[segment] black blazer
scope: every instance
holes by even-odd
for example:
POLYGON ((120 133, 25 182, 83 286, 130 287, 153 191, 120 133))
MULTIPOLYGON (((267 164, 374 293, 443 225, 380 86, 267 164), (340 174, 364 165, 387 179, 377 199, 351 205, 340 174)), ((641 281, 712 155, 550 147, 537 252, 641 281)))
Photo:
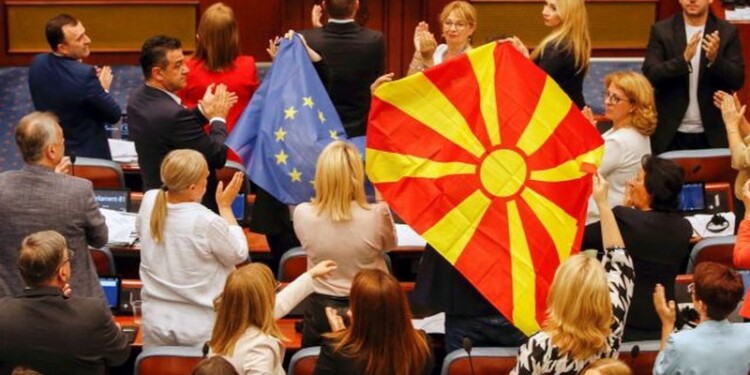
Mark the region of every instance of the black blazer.
POLYGON ((217 212, 217 206, 215 201, 216 179, 215 170, 223 167, 226 161, 227 147, 224 143, 227 137, 226 122, 216 120, 211 123, 210 135, 205 132, 202 125, 208 121, 197 108, 189 109, 180 105, 164 91, 145 85, 133 90, 130 95, 127 108, 130 137, 134 140, 145 191, 161 187, 160 164, 164 157, 171 151, 177 149, 192 149, 200 152, 207 160, 210 172, 207 189, 203 199, 203 204, 217 212))
POLYGON ((735 26, 710 14, 704 29, 704 35, 719 31, 721 41, 717 58, 710 68, 704 51, 700 48, 700 68, 698 72, 690 73, 690 65, 684 59, 683 55, 687 42, 684 19, 681 12, 671 17, 656 23, 652 26, 645 59, 642 68, 644 74, 654 86, 658 121, 655 133, 651 137, 651 143, 654 154, 663 153, 671 143, 686 112, 689 102, 689 74, 699 74, 698 101, 702 122, 709 145, 713 148, 721 148, 728 147, 727 137, 720 110, 713 105, 713 95, 717 90, 732 91, 740 89, 744 83, 744 65, 738 32, 735 26))
POLYGON ((329 22, 324 27, 301 31, 310 47, 322 55, 329 68, 330 80, 329 94, 346 131, 348 137, 365 136, 371 98, 370 85, 380 76, 384 74, 385 64, 385 45, 383 33, 362 27, 354 22, 344 23, 335 23, 329 22))
POLYGON ((19 296, 0 299, 0 374, 9 374, 14 367, 21 365, 31 368, 46 375, 61 374, 105 374, 105 366, 116 366, 126 362, 130 353, 130 347, 126 338, 114 323, 111 313, 102 299, 86 298, 64 298, 59 288, 49 287, 27 289, 19 296))
POLYGON ((39 111, 51 111, 58 116, 64 133, 66 152, 80 156, 107 159, 112 159, 104 123, 115 123, 119 121, 122 112, 120 107, 110 94, 104 91, 93 67, 68 58, 49 53, 35 56, 29 69, 29 87, 35 109, 39 111))
POLYGON ((533 62, 539 67, 547 73, 561 88, 581 110, 585 105, 583 93, 583 81, 586 74, 586 69, 579 71, 575 64, 575 58, 571 52, 561 48, 556 48, 553 42, 546 47, 543 54, 533 62))

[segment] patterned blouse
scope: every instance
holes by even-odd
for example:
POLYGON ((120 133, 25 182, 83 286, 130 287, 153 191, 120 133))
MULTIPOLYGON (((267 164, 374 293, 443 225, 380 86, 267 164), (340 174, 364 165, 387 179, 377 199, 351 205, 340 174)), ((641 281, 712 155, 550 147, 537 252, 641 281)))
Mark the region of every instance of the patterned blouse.
POLYGON ((565 355, 561 355, 558 348, 552 344, 550 336, 546 332, 541 331, 531 336, 527 343, 520 347, 515 368, 511 371, 510 375, 541 374, 577 375, 589 364, 601 358, 617 358, 624 330, 624 321, 628 311, 633 293, 634 285, 634 271, 631 258, 626 251, 615 250, 606 252, 602 260, 607 276, 613 311, 613 321, 608 339, 608 347, 604 350, 587 358, 577 360, 565 355))

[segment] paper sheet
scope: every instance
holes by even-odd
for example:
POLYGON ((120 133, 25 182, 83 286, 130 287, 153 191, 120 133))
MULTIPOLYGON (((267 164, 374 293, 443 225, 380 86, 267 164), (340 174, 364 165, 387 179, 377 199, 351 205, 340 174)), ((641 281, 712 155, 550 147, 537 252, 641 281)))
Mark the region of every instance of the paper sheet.
POLYGON ((105 218, 106 224, 108 228, 109 236, 107 245, 132 245, 137 238, 136 227, 136 220, 137 214, 133 213, 123 212, 100 208, 101 212, 105 218))

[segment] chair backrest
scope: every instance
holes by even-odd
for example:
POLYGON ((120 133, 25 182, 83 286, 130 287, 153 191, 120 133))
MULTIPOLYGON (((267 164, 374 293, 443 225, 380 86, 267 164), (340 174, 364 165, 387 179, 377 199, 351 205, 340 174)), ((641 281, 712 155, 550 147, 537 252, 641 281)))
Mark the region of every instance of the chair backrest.
POLYGON ((724 148, 720 149, 685 150, 677 151, 671 151, 659 155, 659 157, 672 160, 682 167, 685 173, 685 181, 718 182, 722 182, 733 183, 737 175, 737 171, 731 168, 731 157, 729 149, 724 148))
MULTIPOLYGON (((281 258, 278 270, 277 279, 281 282, 291 282, 307 271, 307 253, 300 247, 295 247, 285 252, 281 258)), ((392 263, 390 257, 387 253, 383 253, 384 259, 389 272, 393 274, 392 267, 392 263)))
POLYGON ((307 255, 301 247, 295 247, 290 249, 284 253, 280 261, 277 278, 281 282, 291 282, 304 273, 307 269, 307 255))
POLYGON ((135 362, 135 375, 181 375, 190 374, 194 368, 203 358, 202 349, 197 347, 158 346, 144 349, 138 356, 135 362))
POLYGON ((714 237, 706 238, 697 243, 693 248, 688 265, 687 273, 691 274, 699 263, 707 261, 715 262, 723 264, 734 269, 733 258, 733 253, 736 240, 736 236, 722 236, 720 237, 714 237))
POLYGON ((313 375, 320 352, 321 347, 309 347, 297 351, 291 358, 288 370, 288 375, 313 375))
POLYGON ((91 248, 90 246, 89 251, 94 262, 97 272, 99 276, 117 275, 116 268, 114 258, 109 248, 105 247, 101 248, 91 248))
POLYGON ((650 340, 646 341, 626 342, 621 345, 619 352, 619 360, 627 364, 632 370, 634 374, 652 374, 654 364, 660 348, 660 340, 650 340), (634 350, 637 345, 638 349, 634 350))
POLYGON ((504 347, 480 347, 472 349, 470 359, 468 353, 463 349, 456 350, 448 354, 444 359, 441 371, 441 375, 461 375, 484 374, 507 374, 514 368, 518 352, 518 348, 504 347))
POLYGON ((118 163, 110 160, 82 157, 77 157, 74 165, 71 169, 72 175, 90 180, 95 188, 123 188, 126 186, 122 168, 118 163))

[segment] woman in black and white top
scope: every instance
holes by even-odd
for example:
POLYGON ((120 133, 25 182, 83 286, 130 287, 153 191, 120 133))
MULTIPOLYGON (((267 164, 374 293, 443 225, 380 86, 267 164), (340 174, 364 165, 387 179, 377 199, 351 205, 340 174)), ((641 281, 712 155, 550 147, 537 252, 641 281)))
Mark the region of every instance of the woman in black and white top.
POLYGON ((510 374, 578 374, 589 364, 601 358, 616 357, 624 329, 624 319, 629 308, 633 292, 634 276, 632 261, 625 249, 623 241, 607 199, 608 183, 598 175, 594 178, 594 198, 600 210, 603 245, 607 249, 600 265, 596 259, 582 254, 574 255, 562 264, 557 271, 551 287, 548 299, 548 317, 542 330, 531 337, 519 350, 516 366, 510 374))

